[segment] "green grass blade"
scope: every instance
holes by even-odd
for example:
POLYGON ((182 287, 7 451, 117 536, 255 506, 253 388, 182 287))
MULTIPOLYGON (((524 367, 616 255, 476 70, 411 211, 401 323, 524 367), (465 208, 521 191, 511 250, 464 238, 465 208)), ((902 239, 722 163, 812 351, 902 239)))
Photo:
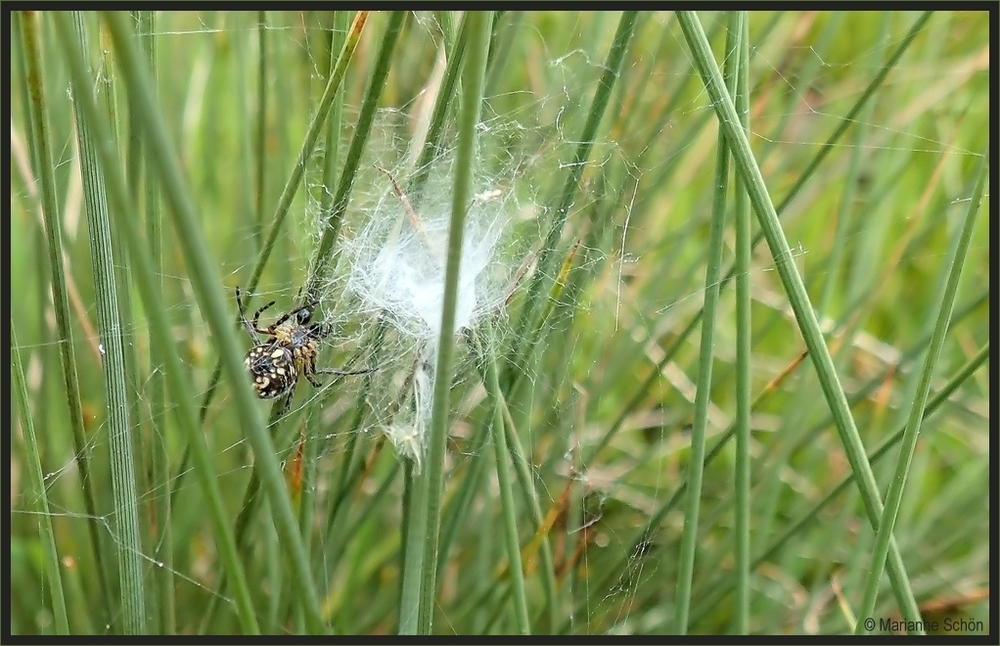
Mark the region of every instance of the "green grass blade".
POLYGON ((23 44, 23 55, 18 59, 25 63, 22 78, 26 79, 30 98, 28 102, 29 114, 28 140, 39 181, 52 285, 52 292, 63 379, 75 454, 88 518, 88 530, 99 579, 99 592, 103 608, 111 610, 110 598, 109 571, 103 555, 104 551, 100 538, 100 516, 97 512, 83 419, 78 372, 70 323, 69 306, 63 257, 62 226, 56 202, 56 192, 48 124, 46 120, 47 108, 41 69, 38 13, 18 14, 21 30, 14 44, 23 44))
POLYGON ((266 11, 259 11, 257 17, 258 52, 257 119, 254 139, 255 161, 256 195, 254 231, 258 246, 258 253, 263 253, 264 244, 263 237, 267 199, 267 157, 266 152, 268 77, 268 48, 267 17, 266 11))
MULTIPOLYGON (((355 129, 355 133, 349 146, 332 208, 322 221, 322 235, 314 256, 305 294, 312 296, 316 295, 333 261, 334 246, 339 236, 344 216, 357 175, 359 164, 371 131, 380 97, 385 85, 396 44, 406 16, 406 12, 392 12, 379 51, 379 56, 371 76, 355 129)), ((348 39, 357 39, 359 34, 354 33, 361 28, 356 20, 348 39)))
MULTIPOLYGON (((145 634, 149 627, 141 557, 144 552, 139 529, 137 487, 134 465, 141 462, 134 447, 129 404, 125 381, 126 373, 124 344, 122 338, 123 324, 118 305, 119 299, 109 217, 103 179, 96 153, 93 133, 78 112, 77 117, 84 195, 90 233, 89 237, 95 283, 99 338, 104 351, 102 368, 108 415, 110 461, 116 538, 123 627, 125 635, 145 634)), ((74 12, 74 29, 81 51, 88 51, 82 16, 74 12)))
MULTIPOLYGON (((487 364, 487 391, 490 397, 493 415, 492 429, 497 475, 500 489, 501 507, 508 560, 508 571, 511 581, 515 605, 515 616, 520 634, 526 635, 531 633, 529 621, 516 517, 516 508, 513 497, 510 473, 510 467, 507 463, 508 450, 500 387, 495 360, 488 349, 483 348, 487 364)), ((489 329, 486 334, 493 336, 489 329)))
MULTIPOLYGON (((660 379, 663 369, 674 357, 676 352, 696 327, 704 313, 701 308, 692 318, 655 367, 631 400, 622 408, 622 412, 598 443, 588 450, 584 463, 591 463, 618 432, 629 412, 647 395, 647 391, 660 379)), ((915 22, 876 76, 847 113, 852 119, 857 117, 882 85, 889 73, 907 50, 930 16, 929 11, 915 22)), ((815 156, 807 163, 805 168, 798 176, 792 187, 776 208, 777 214, 782 215, 807 184, 809 179, 827 156, 835 149, 837 144, 854 121, 844 118, 836 129, 823 144, 815 156)), ((735 268, 731 267, 721 282, 721 288, 725 288, 735 276, 735 268)), ((764 239, 763 232, 758 232, 752 241, 751 249, 755 248, 760 241, 764 239)), ((677 165, 669 165, 670 170, 677 165)))
POLYGON ((435 103, 423 148, 417 161, 416 167, 407 187, 407 193, 412 196, 415 203, 419 202, 426 182, 430 175, 432 161, 443 152, 440 143, 449 112, 458 94, 456 90, 468 42, 468 13, 464 13, 455 43, 448 53, 448 64, 435 103))
MULTIPOLYGON (((713 203, 705 281, 704 301, 699 356, 697 390, 687 478, 688 494, 679 559, 680 566, 676 587, 674 631, 679 634, 687 634, 691 597, 691 589, 697 543, 697 534, 704 465, 708 410, 712 388, 712 377, 716 308, 719 296, 719 281, 730 170, 727 137, 720 134, 717 143, 713 203)), ((738 62, 740 57, 730 54, 736 50, 741 29, 729 29, 726 47, 729 79, 735 81, 733 61, 738 62)))
POLYGON ((318 107, 304 137, 296 162, 281 194, 262 249, 247 285, 248 294, 252 293, 258 283, 269 258, 295 195, 299 188, 305 172, 307 162, 314 152, 334 100, 338 94, 346 74, 347 68, 353 57, 368 17, 368 12, 362 11, 357 15, 335 66, 329 77, 318 107))
POLYGON ((11 321, 10 337, 11 347, 11 375, 13 388, 21 421, 25 447, 28 455, 28 475, 34 495, 35 508, 38 515, 41 528, 41 544, 44 556, 43 569, 52 594, 52 612, 55 618, 57 634, 67 635, 70 631, 65 595, 63 589, 62 570, 52 525, 52 521, 39 452, 39 446, 32 417, 20 348, 13 322, 11 321))
MULTIPOLYGON (((941 353, 950 323, 961 277, 967 258, 976 220, 984 198, 988 175, 988 154, 984 154, 981 159, 979 171, 972 197, 961 228, 956 234, 944 266, 948 268, 948 276, 940 295, 936 298, 938 315, 929 347, 922 366, 917 391, 912 401, 894 474, 889 484, 885 506, 879 523, 872 558, 872 563, 867 576, 863 601, 859 613, 861 617, 874 617, 876 598, 884 569, 890 541, 902 500, 903 488, 907 480, 921 425, 934 371, 941 353)), ((857 634, 869 632, 861 621, 856 628, 857 634)))
MULTIPOLYGON (((796 182, 777 207, 777 213, 783 213, 806 184, 808 180, 825 159, 834 149, 836 143, 856 121, 859 115, 891 72, 930 18, 933 13, 929 11, 923 13, 913 24, 892 54, 841 120, 840 124, 805 168, 796 182)), ((764 235, 762 230, 757 237, 758 242, 764 235)))
MULTIPOLYGON (((79 90, 76 95, 82 117, 86 118, 98 142, 104 180, 109 193, 117 222, 125 233, 137 280, 137 286, 144 303, 152 338, 168 346, 170 337, 169 327, 161 304, 155 297, 156 291, 151 259, 132 216, 134 212, 124 179, 115 161, 114 150, 111 146, 110 129, 100 116, 92 96, 86 90, 92 82, 83 65, 84 58, 74 38, 69 16, 65 14, 52 14, 73 78, 74 86, 79 90)), ((235 545, 225 515, 216 477, 213 471, 204 437, 200 434, 190 396, 188 385, 184 379, 179 358, 172 353, 166 351, 166 379, 175 399, 181 427, 187 432, 189 441, 192 445, 197 474, 204 489, 209 503, 217 544, 223 554, 231 576, 237 580, 235 598, 244 631, 258 633, 245 577, 236 557, 235 545)))
MULTIPOLYGON (((736 417, 734 421, 736 444, 734 487, 735 511, 734 528, 735 544, 734 548, 736 589, 736 603, 733 630, 735 634, 748 634, 750 613, 751 505, 750 493, 751 481, 751 366, 752 356, 751 337, 752 333, 750 272, 751 268, 751 217, 746 193, 742 180, 737 177, 735 183, 734 217, 735 221, 736 332, 736 417)), ((739 31, 737 76, 738 82, 734 95, 737 111, 741 118, 741 128, 749 135, 749 48, 748 17, 744 11, 730 20, 730 29, 739 31)))
MULTIPOLYGON (((149 402, 149 421, 152 433, 151 451, 152 471, 152 486, 158 491, 170 491, 170 458, 163 421, 166 417, 165 384, 160 347, 150 346, 149 351, 145 395, 149 402)), ((161 631, 165 634, 175 634, 177 623, 174 580, 174 549, 171 495, 160 495, 153 501, 158 533, 155 537, 155 557, 162 566, 157 568, 157 575, 161 631)), ((162 214, 157 179, 149 164, 143 164, 144 174, 146 233, 154 275, 159 279, 163 274, 162 214)), ((153 74, 157 77, 157 41, 155 37, 156 14, 152 11, 139 11, 138 16, 138 34, 153 74)), ((162 280, 157 280, 158 299, 162 301, 162 280)))
MULTIPOLYGON (((502 391, 497 391, 498 401, 502 413, 509 456, 514 467, 516 477, 536 531, 536 536, 532 538, 533 543, 540 540, 541 563, 545 598, 545 607, 539 612, 546 622, 541 626, 552 629, 557 625, 556 616, 557 590, 555 567, 549 535, 550 528, 543 526, 544 520, 537 491, 533 479, 532 468, 528 461, 507 403, 502 391)), ((487 359, 483 353, 477 353, 477 362, 485 371, 497 369, 495 356, 487 359)), ((484 372, 483 381, 488 384, 490 380, 488 372, 484 372)))
MULTIPOLYGON (((622 67, 629 44, 632 39, 638 12, 623 12, 596 91, 572 161, 569 164, 569 170, 542 245, 536 269, 529 280, 519 321, 516 327, 516 337, 524 339, 530 336, 532 340, 522 345, 521 358, 533 354, 536 341, 545 321, 533 321, 548 279, 552 275, 558 260, 556 256, 558 244, 575 197, 601 121, 622 67)), ((523 362, 515 359, 508 362, 508 373, 515 374, 513 367, 523 362)), ((513 378, 508 376, 506 392, 513 392, 513 378)))
MULTIPOLYGON (((852 472, 830 490, 828 494, 807 512, 790 524, 789 528, 778 538, 753 559, 751 567, 754 571, 764 564, 772 561, 794 536, 798 535, 808 526, 819 519, 819 514, 855 482, 857 476, 852 472)), ((989 344, 987 344, 958 371, 937 394, 932 397, 924 411, 924 420, 928 417, 947 401, 989 358, 989 344)), ((898 429, 869 454, 869 462, 875 464, 888 454, 902 439, 905 431, 904 427, 898 429)), ((704 604, 701 612, 695 612, 696 619, 718 603, 730 590, 732 581, 728 581, 717 586, 703 596, 704 604)))
MULTIPOLYGON (((645 524, 628 542, 630 548, 623 552, 623 556, 635 552, 654 535, 670 512, 674 510, 687 490, 687 483, 681 483, 668 500, 653 513, 645 524)), ((906 368, 922 351, 929 341, 928 337, 919 338, 903 355, 898 365, 886 369, 885 373, 878 375, 869 381, 867 385, 855 393, 851 400, 852 405, 870 396, 884 380, 888 378, 892 371, 906 368)), ((978 368, 988 355, 988 346, 982 356, 977 355, 978 361, 970 362, 939 396, 928 407, 928 413, 935 408, 978 368)), ((706 467, 713 463, 723 452, 727 444, 735 436, 736 428, 735 423, 723 432, 705 458, 706 467)), ((988 293, 983 293, 980 297, 963 306, 953 323, 969 315, 988 301, 988 293)), ((894 443, 888 442, 872 453, 870 462, 878 460, 894 443)), ((777 547, 773 547, 765 552, 766 558, 760 558, 753 561, 752 570, 775 554, 777 547)), ((829 416, 815 426, 813 436, 826 429, 833 419, 829 416)), ((609 587, 611 575, 597 582, 595 589, 604 590, 609 587)), ((758 395, 751 406, 754 410, 771 391, 766 390, 758 395)), ((795 531, 799 530, 808 523, 812 515, 795 522, 795 531)), ((853 473, 838 486, 845 488, 856 480, 853 473)), ((621 561, 616 567, 610 568, 608 572, 614 572, 625 566, 621 561)), ((708 597, 714 604, 721 598, 721 594, 708 597)), ((783 536, 783 541, 790 539, 795 533, 789 532, 783 536)), ((695 622, 704 614, 696 611, 693 618, 695 622)), ((821 505, 830 502, 834 496, 830 494, 821 505)), ((896 443, 902 435, 901 429, 895 439, 896 443)))
MULTIPOLYGON (((732 143, 738 170, 746 183, 752 203, 805 342, 852 468, 859 476, 859 486, 869 518, 874 528, 883 509, 874 475, 865 456, 865 450, 818 323, 801 278, 792 260, 792 256, 764 182, 745 135, 739 125, 740 121, 697 17, 692 13, 679 13, 678 17, 694 59, 718 114, 721 127, 732 143)), ((919 613, 898 551, 893 540, 890 571, 895 592, 905 618, 916 623, 919 613)))
POLYGON ((469 47, 463 72, 462 105, 458 127, 458 143, 455 162, 456 174, 452 189, 452 214, 449 230, 442 316, 437 351, 431 421, 428 431, 426 468, 416 482, 417 487, 414 503, 419 511, 422 502, 426 502, 424 520, 425 531, 421 564, 420 605, 417 628, 421 634, 430 634, 437 586, 436 576, 445 463, 444 459, 450 419, 449 395, 452 381, 452 364, 456 339, 455 320, 465 224, 472 192, 475 145, 482 103, 487 49, 489 45, 488 31, 492 13, 477 13, 469 15, 469 47))

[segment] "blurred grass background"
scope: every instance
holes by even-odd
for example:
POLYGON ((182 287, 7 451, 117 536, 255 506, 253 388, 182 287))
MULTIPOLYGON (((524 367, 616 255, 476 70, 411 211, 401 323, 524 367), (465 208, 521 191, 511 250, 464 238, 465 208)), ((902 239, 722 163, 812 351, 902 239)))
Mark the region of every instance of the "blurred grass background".
MULTIPOLYGON (((350 236, 390 188, 372 162, 398 168, 429 117, 447 61, 460 48, 463 17, 449 12, 368 16, 298 188, 289 180, 354 16, 325 13, 165 13, 129 15, 128 25, 155 66, 156 108, 187 184, 181 189, 198 214, 196 235, 222 283, 200 286, 160 173, 135 79, 118 68, 119 38, 105 16, 82 14, 90 74, 135 211, 111 216, 108 249, 93 251, 101 208, 88 191, 112 180, 91 175, 80 147, 66 48, 51 14, 13 15, 12 42, 10 282, 15 403, 11 444, 11 631, 18 634, 69 632, 301 632, 323 628, 344 633, 393 633, 399 628, 410 473, 382 437, 366 379, 348 379, 299 404, 271 433, 312 579, 304 584, 273 497, 254 502, 259 453, 228 372, 213 390, 213 372, 225 351, 210 329, 204 303, 222 303, 235 321, 234 288, 249 285, 264 248, 269 252, 251 310, 274 298, 285 312, 314 271, 321 228, 345 185, 344 235, 350 236), (173 384, 164 385, 164 352, 176 357, 193 410, 207 401, 198 425, 211 465, 199 464, 173 384), (149 247, 160 294, 149 300, 117 218, 133 218, 149 247), (121 404, 108 387, 106 328, 120 337, 121 404), (376 120, 355 174, 349 148, 365 114, 376 120), (384 88, 364 101, 382 54, 389 56, 384 88), (214 512, 198 477, 211 473, 223 506, 214 512), (226 561, 220 524, 234 533, 238 559, 226 561), (157 337, 149 303, 169 325, 169 338, 157 337), (100 305, 111 301, 119 312, 108 322, 100 305), (67 294, 63 326, 58 292, 67 294), (265 240, 278 219, 273 248, 265 240)), ((699 369, 699 335, 711 244, 718 120, 676 15, 640 13, 629 32, 620 13, 503 13, 490 17, 482 119, 481 178, 495 177, 514 218, 518 288, 477 342, 461 340, 448 424, 434 633, 843 633, 859 623, 876 536, 855 483, 839 486, 852 471, 767 244, 755 245, 750 261, 750 355, 749 489, 737 487, 737 313, 742 309, 728 277, 720 286, 702 428, 709 458, 701 478, 693 561, 682 547, 699 369), (494 461, 490 431, 499 392, 513 461, 494 461), (512 573, 500 517, 516 524, 521 569, 512 573), (585 137, 602 81, 610 91, 608 106, 585 137), (510 499, 496 468, 514 470, 523 456, 510 499), (615 43, 626 44, 618 75, 607 74, 615 43), (562 214, 566 220, 553 245, 540 242, 562 214), (749 565, 735 555, 743 539, 749 541, 749 565)), ((985 12, 784 13, 748 14, 749 142, 822 329, 861 440, 871 456, 911 418, 943 290, 989 140, 988 23, 985 12)), ((929 381, 930 402, 908 470, 894 533, 909 588, 925 622, 965 619, 964 633, 989 631, 989 194, 969 245, 946 339, 929 381)), ((407 372, 367 324, 351 319, 350 298, 335 281, 321 283, 323 304, 352 343, 324 345, 320 364, 340 367, 359 348, 390 374, 407 372)), ((730 57, 731 15, 699 13, 720 67, 730 57)), ((871 464, 884 502, 900 451, 894 442, 871 464)), ((461 111, 460 82, 449 99, 440 149, 453 150, 461 111)), ((872 617, 906 617, 885 574, 872 617)), ((722 234, 721 278, 736 258, 732 193, 722 234)), ((232 326, 243 353, 250 342, 232 326)))

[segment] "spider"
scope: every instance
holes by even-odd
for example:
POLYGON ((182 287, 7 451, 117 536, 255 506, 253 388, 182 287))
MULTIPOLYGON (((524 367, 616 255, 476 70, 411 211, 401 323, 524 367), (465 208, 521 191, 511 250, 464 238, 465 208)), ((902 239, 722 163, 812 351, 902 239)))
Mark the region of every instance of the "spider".
POLYGON ((311 321, 317 301, 313 300, 307 302, 295 309, 281 315, 275 323, 263 329, 259 327, 260 314, 274 305, 274 300, 257 309, 249 323, 246 318, 241 291, 237 286, 236 296, 240 319, 244 328, 253 340, 254 345, 247 353, 244 364, 252 379, 252 386, 260 399, 270 399, 286 396, 278 417, 282 416, 289 409, 299 377, 304 376, 315 389, 323 386, 313 375, 322 374, 344 376, 370 373, 372 369, 350 371, 318 369, 315 363, 318 352, 318 342, 330 334, 332 330, 328 327, 311 321), (262 342, 260 334, 266 337, 262 342))

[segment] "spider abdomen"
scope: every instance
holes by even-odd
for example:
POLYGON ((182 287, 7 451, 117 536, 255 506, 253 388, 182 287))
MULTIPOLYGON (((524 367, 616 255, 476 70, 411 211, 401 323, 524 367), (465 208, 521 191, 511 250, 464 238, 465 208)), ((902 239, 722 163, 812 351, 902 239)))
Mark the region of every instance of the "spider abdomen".
POLYGON ((290 349, 280 344, 263 344, 252 347, 247 354, 244 363, 246 368, 251 375, 254 389, 258 397, 263 399, 276 398, 293 390, 297 381, 299 370, 296 359, 290 349))

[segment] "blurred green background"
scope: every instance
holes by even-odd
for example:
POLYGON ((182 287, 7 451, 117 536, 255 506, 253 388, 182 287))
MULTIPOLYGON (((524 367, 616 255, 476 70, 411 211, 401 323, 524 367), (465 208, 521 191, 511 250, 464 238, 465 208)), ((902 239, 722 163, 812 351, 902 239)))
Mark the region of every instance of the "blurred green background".
MULTIPOLYGON (((529 477, 516 479, 513 506, 499 494, 483 358, 466 338, 456 344, 433 632, 510 633, 525 629, 516 616, 522 585, 532 633, 844 633, 866 618, 860 613, 876 537, 855 483, 835 490, 852 471, 767 244, 756 244, 750 260, 749 491, 736 487, 737 299, 730 279, 736 245, 731 175, 722 246, 721 276, 704 431, 711 459, 704 468, 693 556, 681 549, 699 369, 700 334, 716 187, 718 121, 691 49, 673 13, 639 13, 616 76, 607 73, 620 13, 502 12, 491 16, 473 192, 496 191, 504 244, 490 260, 503 280, 478 328, 501 367, 500 384, 529 477), (523 572, 511 577, 500 512, 515 519, 523 572), (574 189, 555 246, 544 242, 570 183, 574 189), (611 92, 592 136, 584 136, 602 81, 611 92), (735 544, 749 540, 751 564, 737 563, 735 544), (686 562, 691 569, 690 598, 679 600, 686 562), (736 509, 747 512, 748 531, 735 526, 736 509), (544 292, 526 296, 536 275, 544 292)), ((310 612, 268 504, 254 504, 253 456, 227 373, 209 393, 221 348, 208 326, 141 118, 104 17, 83 13, 92 82, 136 207, 132 217, 159 257, 157 306, 168 320, 170 339, 158 345, 120 228, 111 226, 132 455, 122 457, 111 429, 91 219, 87 211, 66 49, 49 13, 16 18, 11 31, 11 342, 22 363, 27 411, 13 397, 10 479, 11 632, 55 634, 63 594, 69 632, 124 633, 130 598, 120 578, 121 551, 137 552, 146 632, 244 632, 179 416, 155 354, 175 354, 196 407, 208 400, 201 426, 260 630, 269 633, 308 631, 310 612), (53 298, 53 264, 42 216, 47 197, 60 228, 71 344, 59 329, 53 298), (120 535, 121 494, 113 487, 114 459, 132 473, 139 537, 120 535), (30 136, 32 118, 45 120, 53 184, 46 189, 30 136), (25 61, 35 55, 46 104, 30 118, 25 61), (64 592, 55 594, 46 523, 50 524, 64 592), (78 374, 66 377, 60 348, 74 355, 78 374), (23 39, 18 20, 33 24, 37 47, 23 39), (29 476, 37 454, 45 496, 29 476), (67 378, 79 386, 79 406, 67 394, 67 378), (75 440, 71 410, 81 411, 75 440)), ((911 412, 950 264, 989 138, 989 42, 986 12, 755 12, 748 14, 749 142, 828 345, 861 440, 870 455, 902 428, 911 412)), ((321 12, 159 12, 130 16, 128 23, 155 60, 156 106, 199 218, 197 233, 222 281, 216 293, 236 320, 235 287, 248 285, 353 16, 321 12)), ((290 417, 270 429, 310 564, 323 625, 344 633, 394 633, 399 628, 409 469, 382 434, 413 371, 412 347, 350 290, 351 253, 343 253, 319 284, 323 316, 338 327, 319 355, 321 366, 347 366, 356 351, 379 370, 375 378, 348 378, 321 392, 301 383, 290 417)), ((989 195, 972 235, 947 336, 929 382, 931 401, 908 471, 894 534, 912 596, 929 628, 960 617, 971 634, 989 631, 989 195)), ((291 308, 315 266, 316 254, 382 51, 390 64, 340 226, 346 249, 373 218, 399 216, 398 197, 376 163, 408 186, 463 19, 460 13, 407 13, 393 50, 383 49, 391 15, 371 14, 262 271, 251 310, 276 299, 264 322, 291 308)), ((457 84, 435 157, 439 174, 413 201, 449 214, 461 84, 457 84)), ((720 66, 738 51, 726 48, 729 14, 698 13, 720 66)), ((884 502, 900 451, 896 442, 871 464, 884 502)), ((886 573, 872 617, 903 617, 886 573)))

